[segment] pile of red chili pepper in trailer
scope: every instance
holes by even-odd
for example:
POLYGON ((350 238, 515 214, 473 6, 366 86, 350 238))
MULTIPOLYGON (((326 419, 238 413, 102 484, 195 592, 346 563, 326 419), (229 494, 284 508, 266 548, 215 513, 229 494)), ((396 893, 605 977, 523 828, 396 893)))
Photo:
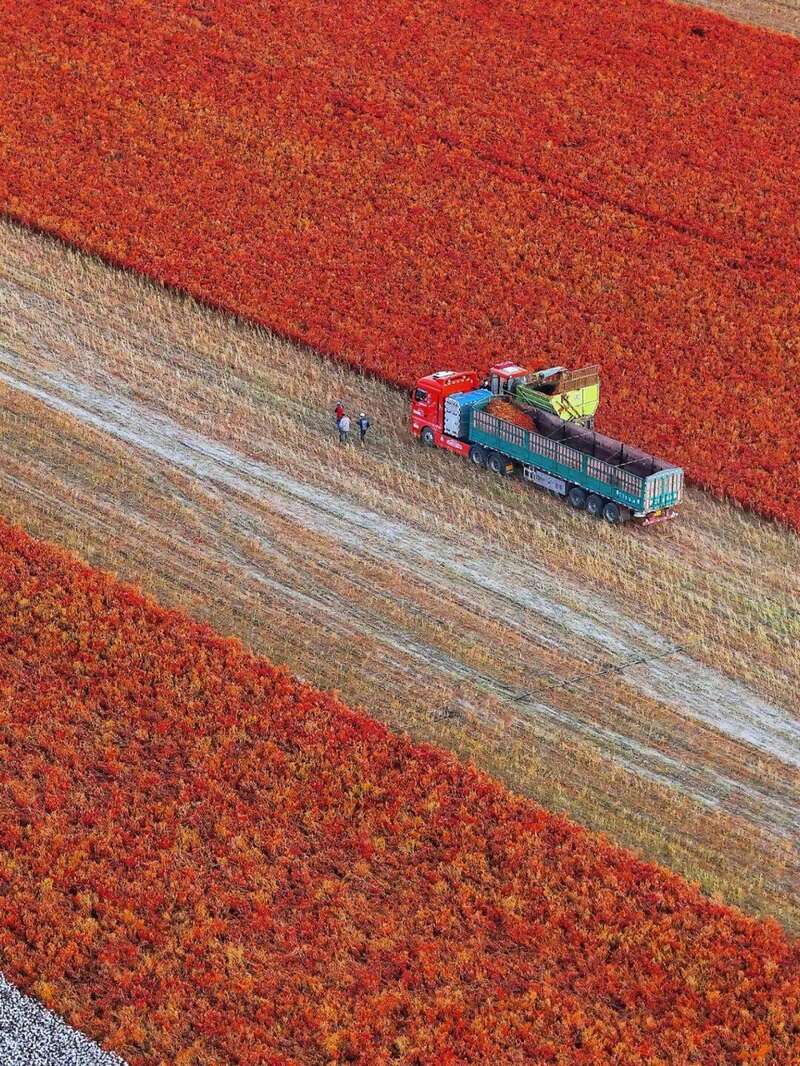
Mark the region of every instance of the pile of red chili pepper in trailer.
POLYGON ((504 421, 511 423, 527 430, 536 429, 534 418, 509 401, 496 398, 489 401, 486 408, 489 413, 504 421))

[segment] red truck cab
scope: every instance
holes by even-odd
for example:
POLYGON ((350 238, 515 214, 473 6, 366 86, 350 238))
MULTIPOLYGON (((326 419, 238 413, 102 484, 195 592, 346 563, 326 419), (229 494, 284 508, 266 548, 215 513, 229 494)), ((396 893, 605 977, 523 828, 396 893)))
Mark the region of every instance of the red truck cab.
POLYGON ((529 370, 509 360, 492 366, 482 380, 476 371, 440 371, 419 379, 412 394, 411 423, 412 434, 422 439, 423 443, 461 452, 463 443, 443 434, 445 401, 451 394, 471 391, 480 387, 487 387, 497 396, 507 395, 519 383, 527 383, 534 374, 529 370))
POLYGON ((534 375, 531 370, 511 361, 505 361, 494 366, 489 370, 486 380, 486 387, 490 389, 494 395, 501 396, 513 391, 517 384, 527 384, 534 375))
POLYGON ((445 400, 450 394, 470 391, 479 387, 479 375, 475 372, 440 371, 419 379, 412 393, 411 416, 411 430, 414 435, 421 438, 427 445, 450 446, 450 438, 445 438, 443 434, 445 400))

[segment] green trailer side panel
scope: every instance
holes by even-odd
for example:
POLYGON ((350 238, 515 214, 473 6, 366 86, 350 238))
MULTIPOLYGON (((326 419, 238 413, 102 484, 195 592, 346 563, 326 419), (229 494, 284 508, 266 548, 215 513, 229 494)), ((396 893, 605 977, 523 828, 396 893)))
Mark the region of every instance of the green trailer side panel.
POLYGON ((677 468, 673 468, 651 475, 646 479, 645 500, 645 509, 649 512, 674 506, 681 499, 683 487, 683 471, 677 468))
POLYGON ((554 440, 500 419, 477 406, 469 413, 468 440, 513 458, 524 465, 539 469, 627 507, 638 513, 658 510, 677 504, 682 492, 683 472, 676 468, 665 469, 647 477, 637 475, 554 440))

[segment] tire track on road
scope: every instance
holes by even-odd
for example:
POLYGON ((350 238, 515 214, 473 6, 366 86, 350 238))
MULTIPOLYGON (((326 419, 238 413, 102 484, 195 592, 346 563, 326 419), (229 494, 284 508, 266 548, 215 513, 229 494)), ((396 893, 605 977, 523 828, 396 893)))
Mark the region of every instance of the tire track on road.
MULTIPOLYGON (((628 770, 679 790, 710 807, 732 802, 759 827, 792 838, 800 818, 800 794, 754 787, 711 766, 693 767, 616 729, 561 711, 547 699, 547 692, 614 670, 649 697, 753 750, 795 768, 800 767, 800 724, 792 714, 696 661, 639 621, 630 618, 595 595, 579 592, 538 565, 517 563, 468 540, 456 556, 449 543, 298 478, 179 423, 125 395, 123 388, 112 394, 57 369, 27 366, 10 351, 0 348, 0 381, 192 478, 198 486, 196 502, 211 492, 224 521, 210 522, 200 501, 194 509, 206 541, 217 545, 214 554, 242 580, 258 583, 268 594, 354 637, 364 633, 380 643, 395 670, 434 670, 453 681, 470 681, 478 690, 512 705, 521 719, 535 719, 540 729, 578 732, 628 770), (258 544, 261 555, 277 564, 280 554, 260 528, 261 519, 254 505, 315 536, 344 548, 354 559, 398 567, 410 579, 421 572, 437 594, 469 609, 479 602, 483 611, 515 626, 532 649, 554 647, 586 664, 584 672, 566 679, 545 673, 526 691, 476 669, 407 631, 361 609, 356 600, 343 605, 319 585, 311 596, 292 583, 256 569, 225 543, 225 529, 258 544)), ((473 704, 469 710, 480 716, 481 707, 473 704)))

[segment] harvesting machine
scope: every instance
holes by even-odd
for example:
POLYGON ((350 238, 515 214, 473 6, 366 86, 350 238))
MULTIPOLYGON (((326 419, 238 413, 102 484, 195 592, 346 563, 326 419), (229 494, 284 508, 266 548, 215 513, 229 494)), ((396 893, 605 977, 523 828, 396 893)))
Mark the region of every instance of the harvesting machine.
POLYGON ((412 395, 411 429, 423 444, 448 449, 502 476, 518 473, 527 481, 566 499, 570 505, 614 524, 633 521, 648 525, 673 518, 683 490, 683 470, 636 448, 594 431, 594 421, 600 395, 598 367, 591 366, 575 372, 559 366, 536 371, 507 361, 492 367, 483 382, 475 372, 440 371, 419 379, 412 395))

